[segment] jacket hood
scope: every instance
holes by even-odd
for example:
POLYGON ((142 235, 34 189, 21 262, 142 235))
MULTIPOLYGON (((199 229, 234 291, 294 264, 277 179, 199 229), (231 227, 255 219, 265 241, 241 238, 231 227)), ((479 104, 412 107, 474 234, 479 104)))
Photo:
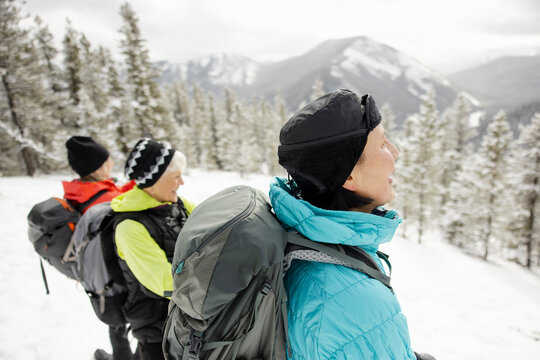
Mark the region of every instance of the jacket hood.
POLYGON ((271 181, 269 194, 272 206, 278 218, 284 226, 295 230, 314 241, 337 244, 352 245, 375 250, 379 244, 390 242, 398 226, 403 220, 394 209, 387 211, 380 207, 377 212, 385 215, 378 215, 352 211, 335 211, 318 208, 303 200, 298 199, 291 195, 291 188, 287 183, 287 179, 276 177, 271 181))
POLYGON ((137 186, 130 190, 112 199, 111 204, 111 208, 116 212, 124 212, 141 211, 160 206, 172 203, 168 202, 160 202, 152 197, 144 191, 137 186))

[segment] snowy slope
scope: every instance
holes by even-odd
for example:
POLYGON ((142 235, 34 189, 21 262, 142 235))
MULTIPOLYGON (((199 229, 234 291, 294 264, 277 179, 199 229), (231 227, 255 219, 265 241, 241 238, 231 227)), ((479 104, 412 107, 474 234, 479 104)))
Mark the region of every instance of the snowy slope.
POLYGON ((540 55, 533 56, 508 56, 497 59, 485 64, 448 76, 456 88, 464 90, 468 92, 481 101, 483 105, 496 108, 515 108, 530 103, 539 101, 540 85, 540 55))
POLYGON ((363 71, 367 71, 373 76, 378 78, 382 81, 395 80, 403 76, 409 84, 409 91, 414 95, 421 95, 429 91, 431 87, 440 86, 451 86, 447 80, 424 65, 391 47, 374 41, 366 37, 357 37, 349 40, 354 40, 343 50, 341 61, 335 61, 333 68, 337 73, 341 68, 353 75, 361 76, 363 71))
MULTIPOLYGON (((433 353, 439 359, 487 360, 508 359, 532 360, 540 358, 540 278, 514 265, 488 263, 472 258, 441 242, 434 236, 421 246, 399 237, 382 249, 391 255, 393 267, 393 283, 409 321, 413 346, 416 351, 433 353)), ((45 295, 39 267, 39 261, 26 237, 26 215, 33 204, 53 195, 61 195, 60 176, 0 178, 0 238, 4 245, 0 260, 0 360, 91 360, 93 351, 98 347, 109 349, 107 328, 98 321, 82 288, 46 265, 51 295, 45 295)), ((228 186, 243 183, 267 190, 269 178, 260 174, 242 178, 233 173, 206 172, 191 170, 185 178, 186 184, 180 191, 184 196, 196 202, 228 186)))

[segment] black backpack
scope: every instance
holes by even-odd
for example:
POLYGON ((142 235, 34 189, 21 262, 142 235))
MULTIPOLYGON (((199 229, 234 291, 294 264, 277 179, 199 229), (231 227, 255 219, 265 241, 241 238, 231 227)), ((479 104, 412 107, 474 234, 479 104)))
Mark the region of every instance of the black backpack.
POLYGON ((57 197, 53 197, 34 205, 27 217, 28 223, 28 236, 30 241, 33 245, 35 250, 39 255, 42 274, 47 294, 49 294, 49 290, 43 265, 42 258, 59 271, 70 278, 77 279, 71 268, 75 260, 72 243, 72 237, 75 227, 81 216, 81 210, 85 208, 103 194, 107 190, 102 190, 83 203, 77 205, 67 200, 57 197))

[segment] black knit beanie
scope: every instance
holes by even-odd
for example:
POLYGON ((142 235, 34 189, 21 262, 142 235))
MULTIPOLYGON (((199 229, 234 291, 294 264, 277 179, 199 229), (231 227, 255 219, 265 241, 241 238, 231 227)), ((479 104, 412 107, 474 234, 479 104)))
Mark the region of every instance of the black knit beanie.
POLYGON ((105 147, 94 141, 91 137, 83 136, 72 136, 65 144, 67 149, 69 166, 81 177, 85 177, 100 168, 109 156, 109 153, 105 147))
POLYGON ((125 175, 131 180, 135 180, 139 188, 146 188, 154 185, 167 168, 173 157, 175 150, 169 146, 148 138, 143 138, 138 141, 128 156, 125 166, 125 175))
POLYGON ((368 135, 381 121, 381 117, 373 99, 370 95, 364 95, 361 99, 351 91, 344 88, 322 96, 298 111, 282 128, 280 134, 280 145, 278 149, 279 162, 287 171, 297 184, 304 199, 331 192, 344 184, 360 157, 366 144, 368 135))

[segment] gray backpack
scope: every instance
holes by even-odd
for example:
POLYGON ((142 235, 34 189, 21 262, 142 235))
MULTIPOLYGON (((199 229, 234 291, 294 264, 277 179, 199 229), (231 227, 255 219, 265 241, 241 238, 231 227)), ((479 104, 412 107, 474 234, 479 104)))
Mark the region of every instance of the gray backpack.
POLYGON ((104 194, 108 190, 103 190, 98 192, 86 201, 82 203, 75 203, 69 200, 56 197, 52 197, 33 206, 27 217, 28 223, 28 238, 33 245, 35 250, 40 256, 40 262, 43 280, 47 294, 50 294, 42 258, 63 274, 73 279, 76 278, 72 271, 72 267, 74 259, 72 251, 73 246, 72 237, 78 221, 81 216, 82 211, 104 194))
POLYGON ((383 274, 370 256, 358 248, 338 247, 314 242, 296 233, 286 231, 271 211, 271 206, 265 194, 258 190, 245 186, 236 186, 224 190, 212 196, 196 207, 181 231, 176 245, 173 262, 174 291, 172 295, 164 331, 163 352, 167 360, 194 359, 236 359, 257 360, 285 359, 290 350, 287 339, 287 297, 283 282, 285 265, 293 258, 311 259, 344 265, 357 269, 382 282, 390 288, 389 277, 383 274))
POLYGON ((127 293, 127 289, 122 277, 116 277, 111 274, 109 261, 116 261, 114 254, 106 254, 114 250, 113 241, 109 233, 103 231, 104 221, 110 221, 112 212, 109 201, 91 206, 79 220, 73 234, 73 250, 75 261, 72 266, 72 270, 75 276, 81 283, 89 297, 95 312, 99 319, 111 326, 117 326, 127 323, 122 309, 127 293), (108 246, 104 246, 106 241, 108 246))

